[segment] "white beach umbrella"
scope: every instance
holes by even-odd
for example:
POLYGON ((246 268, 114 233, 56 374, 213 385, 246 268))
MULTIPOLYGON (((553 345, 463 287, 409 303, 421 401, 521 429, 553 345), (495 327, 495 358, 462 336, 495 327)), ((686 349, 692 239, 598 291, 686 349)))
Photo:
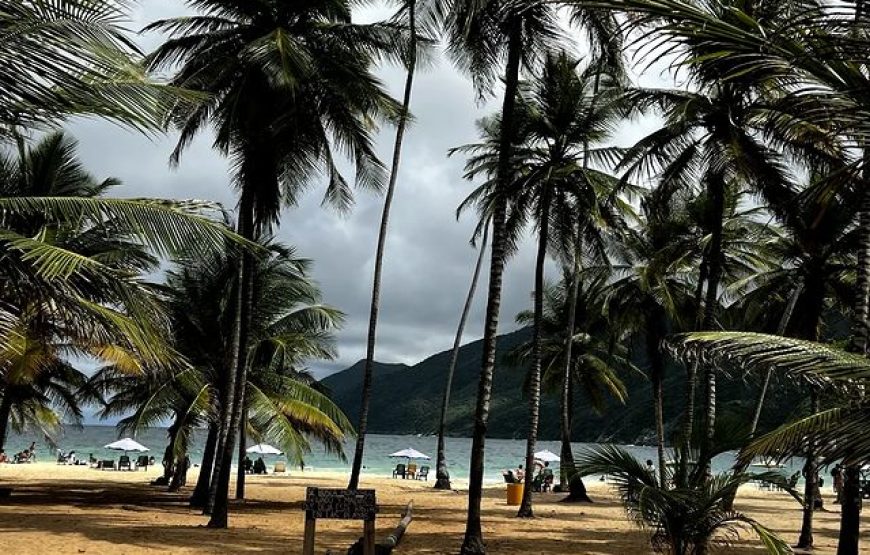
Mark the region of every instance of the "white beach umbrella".
POLYGON ((430 460, 429 456, 412 448, 407 448, 396 452, 389 455, 389 457, 394 458, 406 458, 409 463, 411 459, 415 459, 430 460))
POLYGON ((545 449, 546 450, 539 451, 534 454, 534 458, 543 462, 560 462, 560 457, 550 451, 545 449))
POLYGON ((760 467, 770 469, 775 468, 780 469, 786 466, 776 461, 771 459, 763 460, 761 462, 753 463, 749 466, 760 467))
POLYGON ((270 445, 266 444, 257 444, 246 449, 246 453, 265 455, 280 455, 284 453, 276 448, 270 445))
POLYGON ((142 452, 149 451, 149 448, 148 448, 132 439, 132 438, 127 437, 103 446, 105 447, 103 448, 112 450, 123 451, 126 453, 130 451, 142 452))

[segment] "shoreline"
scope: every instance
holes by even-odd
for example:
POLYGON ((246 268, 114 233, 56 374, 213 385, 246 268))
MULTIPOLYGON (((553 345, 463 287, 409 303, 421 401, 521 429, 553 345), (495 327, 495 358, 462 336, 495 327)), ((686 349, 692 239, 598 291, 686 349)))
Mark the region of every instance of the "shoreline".
MULTIPOLYGON (((0 486, 15 488, 11 496, 0 501, 0 523, 5 545, 16 546, 15 553, 200 553, 300 553, 304 520, 303 502, 306 486, 345 488, 348 473, 329 471, 292 472, 288 475, 248 475, 246 501, 231 501, 229 530, 206 529, 207 518, 186 505, 199 469, 191 469, 185 489, 175 495, 147 484, 162 473, 160 466, 138 471, 106 471, 41 462, 21 465, 0 465, 0 486)), ((536 519, 516 519, 516 507, 506 505, 504 486, 488 483, 483 492, 482 520, 489 553, 510 555, 524 553, 615 555, 651 553, 648 533, 630 521, 609 485, 592 479, 586 484, 595 504, 561 504, 562 494, 534 494, 536 519)), ((456 491, 433 490, 433 482, 395 479, 364 472, 360 487, 376 490, 378 506, 377 537, 382 538, 394 528, 409 500, 414 502, 414 518, 396 555, 457 553, 462 541, 467 505, 467 484, 455 483, 456 491)), ((801 509, 786 493, 762 491, 750 486, 741 488, 736 506, 775 530, 793 544, 800 527, 801 509)), ((318 521, 316 553, 343 553, 360 534, 361 523, 350 521, 318 521)), ((825 499, 829 510, 816 514, 816 553, 834 553, 840 512, 827 491, 825 499)), ((734 546, 720 552, 742 555, 759 554, 760 542, 745 530, 734 546)), ((866 528, 870 515, 866 510, 861 522, 866 528)), ((862 538, 862 550, 870 549, 868 538, 862 538)))

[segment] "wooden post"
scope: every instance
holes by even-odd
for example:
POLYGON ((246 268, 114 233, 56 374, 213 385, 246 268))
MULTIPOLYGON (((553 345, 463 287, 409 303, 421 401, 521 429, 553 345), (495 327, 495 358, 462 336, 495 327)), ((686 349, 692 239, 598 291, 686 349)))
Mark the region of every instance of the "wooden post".
POLYGON ((303 555, 314 555, 315 551, 314 551, 316 524, 316 520, 312 512, 307 510, 305 513, 305 525, 304 532, 303 555))
POLYGON ((363 555, 375 555, 375 520, 366 520, 364 523, 363 546, 363 555))

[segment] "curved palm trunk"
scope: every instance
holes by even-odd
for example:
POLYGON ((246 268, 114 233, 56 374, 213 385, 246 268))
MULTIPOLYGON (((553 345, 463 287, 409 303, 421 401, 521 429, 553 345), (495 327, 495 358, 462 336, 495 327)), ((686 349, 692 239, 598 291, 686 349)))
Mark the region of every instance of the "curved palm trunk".
MULTIPOLYGON (((246 475, 243 462, 246 455, 246 442, 247 420, 247 408, 242 411, 242 418, 240 419, 238 431, 239 437, 238 443, 237 462, 236 499, 243 500, 245 497, 245 485, 246 475)), ((243 404, 244 407, 244 399, 243 404)))
MULTIPOLYGON (((824 297, 824 291, 816 289, 814 293, 810 293, 809 298, 816 300, 812 315, 808 316, 810 330, 802 334, 804 338, 814 341, 818 340, 817 326, 821 318, 822 304, 824 297), (814 294, 818 297, 813 297, 814 294)), ((750 439, 755 436, 772 374, 772 368, 767 370, 754 412, 749 432, 750 439)), ((797 302, 804 288, 802 283, 794 291, 781 317, 777 330, 777 335, 785 336, 787 328, 797 302)), ((749 462, 736 464, 732 472, 735 477, 747 471, 749 462)), ((728 510, 732 509, 737 491, 723 500, 724 507, 728 510)), ((812 514, 809 518, 811 527, 812 514)))
POLYGON ((451 489, 449 472, 447 468, 445 442, 448 410, 453 378, 458 357, 465 325, 471 308, 488 242, 489 227, 487 224, 482 238, 472 278, 458 326, 448 369, 446 383, 442 402, 437 445, 436 470, 437 479, 434 485, 434 489, 451 489))
MULTIPOLYGON (((248 335, 253 297, 252 292, 253 256, 245 250, 241 255, 239 293, 239 307, 236 320, 234 365, 235 375, 228 380, 232 385, 232 400, 225 439, 215 461, 215 473, 216 479, 212 486, 214 494, 208 528, 226 528, 228 524, 228 507, 229 485, 235 440, 235 433, 240 423, 247 376, 247 354, 248 335)), ((238 234, 251 241, 255 238, 254 227, 254 207, 252 193, 249 187, 244 187, 240 204, 238 234)), ((270 170, 261 166, 252 171, 245 171, 244 175, 248 176, 263 175, 270 170)), ((246 156, 242 165, 253 165, 258 163, 253 156, 246 156)), ((270 182, 278 182, 273 170, 270 182)))
MULTIPOLYGON (((578 232, 578 246, 575 250, 573 258, 572 281, 568 301, 568 313, 567 334, 565 350, 565 367, 563 373, 560 401, 560 434, 561 438, 559 487, 561 491, 568 491, 568 487, 574 467, 574 462, 571 444, 572 427, 571 416, 572 407, 571 394, 573 351, 573 341, 576 319, 576 307, 580 281, 580 260, 579 237, 578 232)), ((565 500, 576 501, 590 501, 587 495, 585 499, 576 499, 571 496, 565 500)))
POLYGON ((646 341, 647 356, 650 364, 650 375, 654 406, 657 446, 657 452, 660 486, 665 488, 667 479, 666 472, 665 439, 663 409, 663 394, 664 360, 661 353, 661 343, 664 338, 663 319, 660 308, 657 307, 650 311, 650 319, 647 324, 646 341))
POLYGON ((217 444, 218 429, 214 424, 210 424, 204 449, 203 456, 197 483, 189 501, 190 507, 203 507, 207 501, 212 472, 217 444))
MULTIPOLYGON (((468 505, 465 535, 461 549, 461 555, 481 555, 486 553, 481 526, 481 507, 485 443, 494 368, 503 272, 505 260, 505 240, 506 200, 502 194, 496 198, 493 214, 492 250, 483 343, 482 363, 478 388, 470 461, 468 505)), ((497 173, 498 186, 504 191, 510 180, 510 161, 514 132, 514 110, 519 78, 522 45, 520 22, 518 18, 512 24, 509 36, 505 80, 505 89, 502 110, 502 123, 497 173)))
MULTIPOLYGON (((754 437, 756 432, 762 411, 773 370, 772 366, 766 372, 754 411, 750 429, 750 437, 754 437)), ((793 293, 789 301, 778 325, 777 334, 783 336, 785 335, 797 301, 803 290, 803 285, 799 285, 793 293)), ((819 291, 820 297, 818 298, 823 298, 824 291, 819 291)), ((815 332, 810 339, 817 340, 815 332)))
POLYGON ((385 245, 388 229, 390 211, 397 181, 402 143, 407 123, 416 59, 415 1, 411 0, 408 5, 409 17, 409 57, 407 61, 407 73, 401 112, 396 132, 390 176, 385 198, 377 243, 367 342, 367 348, 362 389, 362 396, 357 434, 357 438, 348 489, 357 489, 363 460, 372 383, 381 282, 385 245))
MULTIPOLYGON (((725 184, 722 175, 715 175, 710 179, 709 192, 713 209, 713 218, 711 222, 711 237, 709 255, 709 273, 707 282, 702 329, 709 330, 713 328, 718 302, 718 290, 722 271, 723 228, 725 184)), ((705 455, 711 452, 715 428, 716 410, 716 375, 715 368, 711 365, 705 365, 705 386, 703 399, 704 405, 704 422, 701 447, 702 457, 706 462, 706 474, 710 474, 710 457, 705 455)))
POLYGON ((534 478, 534 460, 539 423, 540 411, 542 357, 542 339, 544 268, 548 244, 550 201, 549 184, 545 183, 546 188, 543 193, 540 220, 540 228, 535 271, 533 357, 529 387, 529 427, 526 448, 526 465, 525 484, 522 501, 517 516, 528 518, 533 517, 532 494, 532 489, 534 478))

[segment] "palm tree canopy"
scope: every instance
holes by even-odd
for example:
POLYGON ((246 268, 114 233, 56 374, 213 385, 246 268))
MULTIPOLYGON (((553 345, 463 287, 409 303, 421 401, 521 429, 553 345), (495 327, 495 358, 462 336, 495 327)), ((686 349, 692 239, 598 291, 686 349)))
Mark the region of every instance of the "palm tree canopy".
POLYGON ((200 14, 155 22, 146 29, 168 32, 171 37, 147 58, 150 69, 177 69, 172 84, 210 95, 202 104, 177 103, 171 116, 182 132, 172 159, 175 163, 195 135, 210 122, 215 129, 215 148, 234 159, 238 185, 247 184, 254 199, 256 222, 265 230, 275 223, 281 204, 294 204, 315 175, 323 173, 329 182, 323 201, 345 211, 352 205, 352 193, 333 156, 336 150, 347 154, 356 167, 356 185, 378 189, 384 179, 384 168, 375 155, 372 137, 377 120, 396 118, 400 107, 386 94, 380 81, 371 72, 372 64, 382 58, 400 56, 404 44, 402 27, 395 23, 356 24, 351 21, 351 4, 345 0, 310 3, 289 3, 276 0, 235 1, 195 0, 189 2, 200 14), (262 177, 278 176, 279 185, 262 177))

